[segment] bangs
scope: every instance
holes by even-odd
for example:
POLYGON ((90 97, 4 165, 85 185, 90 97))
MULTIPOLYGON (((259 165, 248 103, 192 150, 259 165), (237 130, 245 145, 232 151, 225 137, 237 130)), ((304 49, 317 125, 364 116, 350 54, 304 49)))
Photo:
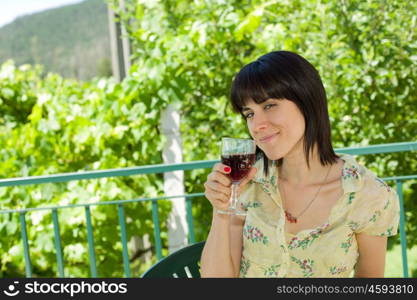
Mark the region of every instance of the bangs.
POLYGON ((256 103, 259 104, 269 99, 283 99, 294 100, 295 95, 288 81, 283 78, 288 77, 288 74, 280 74, 279 69, 273 68, 269 65, 259 60, 256 61, 251 63, 242 68, 233 81, 231 91, 231 100, 233 109, 235 112, 242 113, 242 108, 247 105, 248 102, 252 100, 256 103))

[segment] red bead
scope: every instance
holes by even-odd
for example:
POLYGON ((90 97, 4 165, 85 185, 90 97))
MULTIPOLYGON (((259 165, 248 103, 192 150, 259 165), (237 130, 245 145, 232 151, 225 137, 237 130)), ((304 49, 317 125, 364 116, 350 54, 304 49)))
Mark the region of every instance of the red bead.
POLYGON ((290 212, 285 211, 286 219, 291 223, 297 223, 297 218, 293 217, 290 212))

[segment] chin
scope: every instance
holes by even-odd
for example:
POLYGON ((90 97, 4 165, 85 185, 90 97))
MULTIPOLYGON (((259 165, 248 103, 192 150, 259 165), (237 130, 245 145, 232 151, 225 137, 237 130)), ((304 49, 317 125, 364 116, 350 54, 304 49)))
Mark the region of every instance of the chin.
POLYGON ((262 149, 262 150, 266 156, 269 160, 277 160, 283 158, 283 155, 279 153, 271 153, 267 152, 262 149))
POLYGON ((267 154, 267 158, 270 160, 275 161, 280 159, 284 157, 282 156, 268 156, 267 154))

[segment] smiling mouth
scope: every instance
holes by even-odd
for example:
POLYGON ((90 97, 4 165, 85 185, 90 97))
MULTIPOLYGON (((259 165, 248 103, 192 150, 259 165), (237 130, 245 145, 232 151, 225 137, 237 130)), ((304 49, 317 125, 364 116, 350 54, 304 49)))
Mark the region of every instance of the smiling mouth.
POLYGON ((266 142, 270 141, 271 140, 278 135, 280 134, 278 133, 274 133, 274 134, 264 137, 258 140, 263 143, 266 142))

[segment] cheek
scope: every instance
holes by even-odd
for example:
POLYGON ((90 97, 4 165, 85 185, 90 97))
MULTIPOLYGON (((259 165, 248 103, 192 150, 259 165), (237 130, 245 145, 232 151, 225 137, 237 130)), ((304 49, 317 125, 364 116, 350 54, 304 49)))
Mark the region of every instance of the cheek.
POLYGON ((292 125, 288 132, 290 137, 297 140, 303 136, 304 136, 304 126, 302 126, 294 124, 295 125, 292 125))
POLYGON ((298 140, 300 137, 304 136, 305 128, 305 123, 304 119, 302 115, 297 115, 292 118, 288 119, 285 125, 285 131, 289 136, 290 137, 298 140))
POLYGON ((305 122, 303 117, 301 116, 302 117, 298 120, 297 124, 296 128, 295 126, 297 136, 302 137, 300 136, 304 136, 305 130, 305 122))

